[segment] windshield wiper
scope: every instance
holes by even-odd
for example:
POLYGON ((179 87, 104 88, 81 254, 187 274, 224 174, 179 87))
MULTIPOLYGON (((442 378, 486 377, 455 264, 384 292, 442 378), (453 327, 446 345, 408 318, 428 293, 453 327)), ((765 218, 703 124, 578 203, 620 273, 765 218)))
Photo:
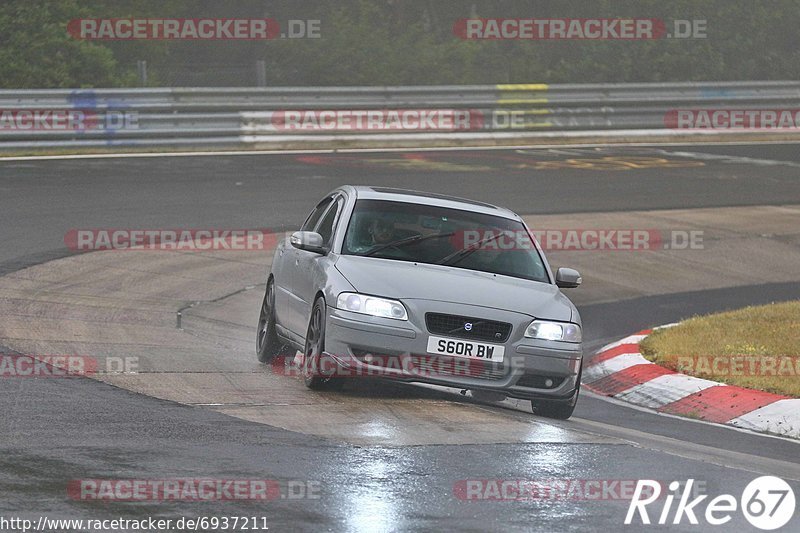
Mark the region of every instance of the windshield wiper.
POLYGON ((423 241, 428 239, 449 237, 454 235, 454 232, 445 233, 433 234, 425 236, 421 235, 415 235, 394 241, 387 243, 378 245, 370 249, 362 255, 365 256, 370 256, 382 250, 392 247, 401 247, 409 244, 423 241))
POLYGON ((452 253, 439 260, 436 264, 443 265, 450 264, 454 264, 468 256, 479 249, 483 245, 496 239, 503 235, 502 231, 498 232, 498 233, 490 235, 475 243, 467 247, 452 253), (457 259, 451 263, 449 262, 453 259, 457 259))

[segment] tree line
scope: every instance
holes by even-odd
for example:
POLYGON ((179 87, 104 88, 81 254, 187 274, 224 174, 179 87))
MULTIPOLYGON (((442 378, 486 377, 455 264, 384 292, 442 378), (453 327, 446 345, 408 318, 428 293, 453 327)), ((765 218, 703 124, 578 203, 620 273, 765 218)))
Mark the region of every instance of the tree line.
POLYGON ((750 0, 604 0, 586 1, 460 0, 172 0, 122 0, 118 1, 66 0, 6 0, 0 6, 0 87, 8 88, 107 87, 135 86, 141 83, 141 62, 147 63, 147 86, 250 86, 258 83, 257 62, 262 60, 260 82, 269 86, 395 85, 700 81, 797 79, 800 66, 800 2, 784 0, 757 3, 750 0), (66 29, 71 20, 90 18, 221 18, 269 18, 277 20, 285 32, 289 20, 319 21, 318 38, 255 40, 79 40, 66 29), (466 40, 454 34, 455 21, 464 18, 581 19, 634 17, 659 19, 671 30, 675 21, 704 20, 704 37, 681 39, 608 40, 466 40))

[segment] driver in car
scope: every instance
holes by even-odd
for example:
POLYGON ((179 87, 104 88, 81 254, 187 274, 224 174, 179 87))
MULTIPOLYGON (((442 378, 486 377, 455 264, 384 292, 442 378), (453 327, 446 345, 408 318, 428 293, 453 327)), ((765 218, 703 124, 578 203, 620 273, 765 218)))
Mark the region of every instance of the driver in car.
POLYGON ((424 237, 416 230, 397 228, 395 220, 379 217, 366 221, 364 234, 366 238, 361 241, 366 247, 365 251, 367 255, 383 251, 387 248, 401 248, 414 242, 424 240, 424 237))
POLYGON ((368 232, 371 238, 371 244, 376 245, 385 244, 397 239, 396 230, 393 221, 388 220, 381 218, 376 218, 371 223, 369 227, 368 232))

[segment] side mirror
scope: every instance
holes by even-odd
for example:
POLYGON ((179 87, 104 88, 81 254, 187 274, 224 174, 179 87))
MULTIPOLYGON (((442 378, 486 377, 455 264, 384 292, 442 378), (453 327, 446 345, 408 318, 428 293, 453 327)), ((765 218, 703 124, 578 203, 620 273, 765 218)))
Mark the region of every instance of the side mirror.
POLYGON ((292 234, 290 238, 290 244, 297 249, 308 251, 314 253, 325 255, 328 251, 323 245, 323 238, 319 233, 308 231, 297 231, 292 234))
POLYGON ((579 272, 570 268, 562 268, 557 269, 556 278, 556 285, 561 288, 577 288, 582 282, 582 278, 579 272))

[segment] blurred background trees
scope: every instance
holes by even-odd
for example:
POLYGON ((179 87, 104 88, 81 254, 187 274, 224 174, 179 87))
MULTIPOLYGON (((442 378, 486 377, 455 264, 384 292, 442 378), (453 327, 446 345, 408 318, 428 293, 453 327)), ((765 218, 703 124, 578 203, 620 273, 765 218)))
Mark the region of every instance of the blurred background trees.
POLYGON ((395 85, 529 83, 557 83, 798 79, 800 68, 800 2, 785 0, 758 3, 751 0, 604 0, 586 1, 460 0, 192 0, 130 0, 108 1, 76 0, 5 0, 0 6, 0 86, 5 88, 137 86, 137 62, 146 61, 149 86, 253 86, 257 83, 256 61, 264 61, 266 85, 395 85), (455 20, 472 17, 507 18, 614 18, 707 19, 707 39, 635 41, 464 41, 452 34, 455 20), (99 18, 254 18, 269 17, 278 20, 284 28, 289 19, 320 20, 321 38, 260 41, 81 41, 70 36, 65 29, 69 20, 86 17, 99 18))

